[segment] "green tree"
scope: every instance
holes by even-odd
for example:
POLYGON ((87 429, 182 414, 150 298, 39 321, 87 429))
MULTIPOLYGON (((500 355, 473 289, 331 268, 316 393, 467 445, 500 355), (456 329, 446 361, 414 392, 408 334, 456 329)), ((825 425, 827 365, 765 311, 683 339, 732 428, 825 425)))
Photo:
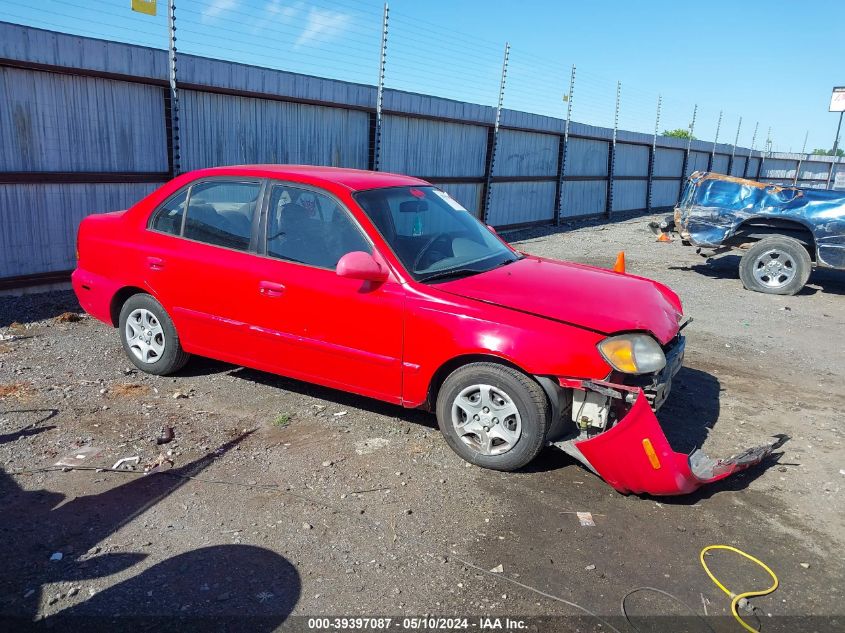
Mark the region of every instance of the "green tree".
MULTIPOLYGON (((833 150, 818 149, 814 149, 812 153, 813 155, 832 156, 834 155, 833 150)), ((837 150, 835 155, 839 157, 845 156, 845 150, 841 149, 837 149, 837 150)))
POLYGON ((695 140, 695 138, 688 129, 679 128, 672 130, 664 130, 662 134, 664 136, 684 139, 688 139, 695 140))

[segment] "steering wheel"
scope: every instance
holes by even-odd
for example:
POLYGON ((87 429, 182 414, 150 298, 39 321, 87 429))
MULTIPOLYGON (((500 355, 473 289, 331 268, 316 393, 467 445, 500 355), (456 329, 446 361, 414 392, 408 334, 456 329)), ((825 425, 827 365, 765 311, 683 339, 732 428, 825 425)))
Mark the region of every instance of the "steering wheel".
POLYGON ((447 233, 441 232, 432 236, 426 243, 418 253, 414 261, 413 268, 414 272, 419 270, 419 265, 424 257, 434 246, 438 241, 444 238, 451 241, 451 236, 447 233))

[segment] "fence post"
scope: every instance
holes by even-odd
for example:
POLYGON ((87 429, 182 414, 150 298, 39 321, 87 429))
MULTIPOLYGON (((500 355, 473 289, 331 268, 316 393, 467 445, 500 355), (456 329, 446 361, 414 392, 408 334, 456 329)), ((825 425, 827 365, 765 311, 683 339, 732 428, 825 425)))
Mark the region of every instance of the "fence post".
POLYGON ((179 118, 179 104, 177 88, 176 30, 175 5, 175 0, 168 0, 168 44, 170 109, 170 115, 169 119, 170 127, 169 141, 171 158, 170 163, 170 174, 173 178, 181 172, 181 152, 179 118))
POLYGON ((617 85, 613 131, 612 136, 612 141, 609 147, 608 168, 608 180, 606 198, 606 215, 609 219, 612 214, 614 186, 615 161, 617 138, 621 93, 621 81, 617 81, 617 85))
POLYGON ((714 140, 710 157, 708 163, 708 172, 712 172, 715 158, 716 148, 718 140, 723 113, 724 112, 720 111, 717 126, 716 132, 714 140))
POLYGON ((801 153, 798 160, 796 168, 795 176, 793 180, 793 186, 797 186, 798 181, 801 167, 804 157, 808 136, 809 131, 806 131, 804 141, 802 147, 801 153))
POLYGON ((733 166, 735 158, 737 144, 741 128, 742 120, 741 115, 739 118, 737 130, 734 143, 732 149, 727 171, 727 175, 732 175, 733 166))
POLYGON ((384 82, 385 78, 388 29, 389 17, 389 7, 386 1, 384 5, 380 53, 379 70, 377 87, 375 112, 373 124, 371 129, 372 135, 370 142, 370 169, 377 172, 380 168, 382 136, 382 117, 384 82))
POLYGON ((761 177, 763 170, 764 163, 767 152, 770 152, 771 136, 771 127, 769 127, 765 144, 764 149, 761 153, 760 160, 758 165, 757 174, 755 179, 759 181, 761 177))
POLYGON ((759 124, 759 122, 756 122, 748 155, 746 159, 746 163, 744 168, 743 177, 747 179, 750 160, 754 151, 759 124))
POLYGON ((697 112, 697 103, 694 107, 691 123, 688 127, 689 133, 687 141, 687 145, 682 166, 681 183, 680 191, 683 191, 683 186, 687 176, 687 172, 689 165, 690 152, 697 112))
POLYGON ((829 169, 827 177, 826 185, 825 189, 829 190, 831 189, 831 185, 833 178, 833 174, 835 170, 835 166, 837 163, 837 157, 833 156, 829 165, 829 169))
POLYGON ((492 193, 492 182, 501 116, 501 112, 503 105, 509 54, 509 43, 506 42, 505 47, 502 69, 499 92, 497 105, 495 113, 495 119, 493 128, 488 130, 488 134, 486 168, 484 188, 482 200, 483 204, 481 212, 481 218, 484 223, 488 223, 490 202, 492 193))
POLYGON ((556 226, 560 226, 563 207, 563 192, 566 164, 568 145, 574 90, 576 71, 576 66, 573 64, 571 71, 569 91, 567 98, 567 111, 564 132, 559 149, 558 164, 558 187, 554 221, 556 226))
POLYGON ((657 138, 659 131, 660 118, 662 102, 662 95, 658 95, 655 128, 651 150, 649 156, 647 188, 647 210, 651 211, 653 204, 653 184, 655 160, 657 144, 657 138))

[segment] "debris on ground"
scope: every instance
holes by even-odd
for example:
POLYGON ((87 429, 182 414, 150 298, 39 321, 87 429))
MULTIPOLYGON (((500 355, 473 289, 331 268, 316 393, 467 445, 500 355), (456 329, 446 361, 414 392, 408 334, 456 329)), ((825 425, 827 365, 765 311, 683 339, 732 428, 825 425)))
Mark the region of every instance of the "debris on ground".
POLYGON ((26 395, 29 388, 25 383, 12 383, 10 384, 0 384, 0 398, 10 397, 21 398, 26 395))
POLYGON ((335 417, 340 417, 344 416, 348 414, 348 411, 344 410, 343 411, 337 412, 332 415, 335 417))
POLYGON ((172 426, 164 426, 161 431, 159 435, 156 439, 156 444, 159 445, 165 444, 171 442, 175 437, 174 430, 172 426))
POLYGON ((491 569, 490 570, 491 573, 503 573, 503 566, 504 565, 500 564, 495 567, 491 569))
POLYGON ((596 527, 592 514, 589 512, 576 512, 576 515, 579 521, 581 526, 590 527, 596 527))
POLYGON ((363 455, 370 454, 388 445, 390 441, 384 438, 375 437, 377 438, 370 438, 366 440, 362 440, 355 443, 355 450, 358 455, 363 455))
POLYGON ((112 467, 113 470, 134 470, 136 465, 140 462, 140 456, 135 456, 127 457, 119 459, 112 467))
POLYGON ((585 565, 585 570, 590 571, 597 569, 595 564, 591 564, 586 566, 585 565))
POLYGON ((50 556, 49 560, 52 561, 57 562, 62 560, 63 558, 63 553, 61 552, 55 552, 50 556))
POLYGON ((76 313, 72 312, 65 312, 55 317, 55 320, 60 323, 73 323, 78 322, 82 320, 82 316, 76 313))
POLYGON ((102 449, 91 446, 83 446, 60 458, 54 465, 64 467, 74 468, 90 462, 102 453, 102 449))
POLYGON ((101 393, 105 393, 107 391, 116 396, 125 397, 135 397, 145 395, 151 391, 149 387, 145 385, 137 383, 121 383, 111 387, 110 389, 101 391, 101 393))
POLYGON ((159 470, 166 464, 173 468, 174 463, 171 457, 172 451, 168 451, 168 454, 162 453, 153 461, 144 466, 144 470, 145 474, 153 474, 159 470))

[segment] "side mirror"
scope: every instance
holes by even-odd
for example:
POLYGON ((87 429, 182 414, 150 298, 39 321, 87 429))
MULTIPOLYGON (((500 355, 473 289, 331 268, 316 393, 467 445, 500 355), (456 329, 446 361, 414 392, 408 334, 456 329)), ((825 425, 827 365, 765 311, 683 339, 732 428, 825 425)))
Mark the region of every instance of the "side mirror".
POLYGON ((336 268, 336 274, 341 277, 376 282, 382 282, 388 278, 388 271, 383 265, 379 264, 373 256, 367 253, 360 251, 353 251, 342 256, 338 262, 336 268))

